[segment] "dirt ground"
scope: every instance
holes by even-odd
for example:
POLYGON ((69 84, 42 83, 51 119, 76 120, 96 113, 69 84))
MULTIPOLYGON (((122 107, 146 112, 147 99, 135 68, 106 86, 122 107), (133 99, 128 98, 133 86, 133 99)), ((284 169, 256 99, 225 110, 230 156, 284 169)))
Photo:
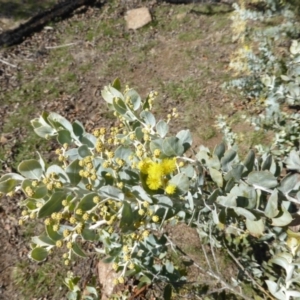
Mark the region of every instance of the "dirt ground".
MULTIPOLYGON (((220 135, 214 126, 215 118, 220 113, 231 116, 236 113, 235 105, 240 99, 236 96, 228 94, 221 89, 221 84, 231 76, 227 69, 231 53, 236 47, 231 40, 229 13, 215 11, 208 15, 201 4, 175 5, 153 1, 112 1, 101 7, 90 7, 77 10, 71 18, 51 24, 19 45, 0 51, 0 156, 3 173, 15 170, 18 162, 35 156, 35 151, 39 151, 51 162, 56 142, 45 143, 31 134, 29 120, 37 116, 43 111, 56 111, 71 120, 78 119, 90 130, 103 124, 114 125, 114 120, 101 97, 100 92, 103 87, 119 77, 124 84, 129 84, 144 96, 153 89, 158 91, 159 95, 154 112, 158 117, 163 117, 175 106, 179 112, 179 118, 172 123, 174 131, 189 127, 194 137, 194 148, 201 144, 212 147, 220 141, 220 135), (124 17, 127 10, 144 5, 151 10, 153 21, 148 25, 136 31, 127 31, 124 17)), ((22 228, 18 227, 18 218, 20 211, 18 204, 23 196, 13 198, 3 197, 0 204, 0 299, 6 300, 15 299, 62 299, 66 289, 53 283, 54 279, 60 280, 62 274, 57 273, 61 262, 48 262, 46 275, 38 272, 37 267, 28 260, 29 243, 31 235, 39 232, 39 226, 28 225, 22 228), (30 285, 30 291, 25 287, 30 285)), ((83 274, 84 279, 96 273, 95 265, 77 262, 71 267, 83 274)), ((4 30, 21 22, 5 14, 0 21, 1 29, 4 30)), ((193 249, 199 248, 199 240, 195 232, 191 232, 186 242, 193 249)), ((186 229, 177 230, 177 238, 186 233, 186 229)), ((196 255, 194 250, 194 258, 199 260, 196 255)), ((208 280, 202 277, 198 280, 208 280)))

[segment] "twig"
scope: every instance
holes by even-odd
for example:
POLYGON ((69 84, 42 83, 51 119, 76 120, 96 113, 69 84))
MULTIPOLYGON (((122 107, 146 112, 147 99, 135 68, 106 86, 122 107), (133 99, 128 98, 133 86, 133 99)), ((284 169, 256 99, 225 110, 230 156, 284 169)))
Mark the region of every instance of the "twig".
POLYGON ((271 299, 275 299, 258 283, 255 280, 252 276, 242 265, 238 260, 228 248, 227 246, 226 249, 228 253, 230 256, 238 266, 248 277, 252 282, 252 283, 258 287, 258 289, 271 299))
POLYGON ((72 46, 80 43, 78 42, 74 42, 76 43, 72 43, 56 46, 50 46, 44 48, 46 49, 54 49, 66 47, 72 46))
POLYGON ((202 250, 204 254, 207 264, 210 270, 211 268, 212 270, 210 262, 207 255, 206 250, 203 244, 201 244, 202 250))
POLYGON ((145 290, 145 289, 149 287, 149 285, 146 285, 134 292, 134 295, 129 298, 129 300, 133 300, 137 298, 136 297, 143 293, 145 290))
MULTIPOLYGON (((214 248, 210 243, 210 246, 212 254, 216 268, 217 273, 220 274, 220 272, 218 266, 218 265, 215 254, 213 247, 214 248)), ((212 240, 211 227, 210 225, 209 229, 210 241, 212 240)))
POLYGON ((226 287, 222 287, 222 288, 212 290, 207 292, 205 295, 209 295, 214 293, 218 293, 223 290, 227 288, 226 287))
POLYGON ((0 58, 0 62, 4 63, 5 64, 14 68, 17 68, 17 66, 9 63, 1 59, 0 58))
POLYGON ((5 270, 15 265, 13 264, 11 264, 7 266, 0 270, 0 273, 4 272, 5 270))
POLYGON ((228 289, 230 291, 234 294, 237 295, 246 300, 252 300, 252 298, 250 298, 244 295, 240 292, 238 291, 232 286, 223 280, 219 275, 215 273, 212 269, 208 270, 205 269, 199 265, 183 251, 180 247, 173 243, 173 241, 167 236, 166 235, 167 240, 175 246, 174 248, 176 248, 180 253, 186 257, 191 261, 192 261, 194 266, 198 268, 202 273, 207 274, 212 277, 216 279, 223 285, 224 289, 228 289))

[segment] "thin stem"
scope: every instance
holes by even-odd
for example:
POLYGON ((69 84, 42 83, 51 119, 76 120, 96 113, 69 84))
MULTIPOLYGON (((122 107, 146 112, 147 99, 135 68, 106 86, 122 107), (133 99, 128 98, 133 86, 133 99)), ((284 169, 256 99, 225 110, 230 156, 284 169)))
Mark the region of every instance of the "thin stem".
POLYGON ((75 42, 77 43, 71 43, 62 45, 54 46, 50 46, 44 48, 46 49, 55 49, 60 48, 67 47, 79 44, 79 42, 75 42))
POLYGON ((180 253, 186 257, 191 261, 192 261, 194 266, 198 268, 202 273, 207 274, 217 280, 223 285, 224 289, 226 289, 230 291, 234 294, 237 295, 246 300, 252 300, 252 298, 250 298, 244 295, 240 292, 238 291, 232 286, 223 280, 219 275, 215 273, 212 269, 208 270, 205 269, 199 265, 183 251, 180 247, 173 243, 171 239, 167 236, 166 235, 167 240, 174 245, 174 249, 175 247, 180 253))
POLYGON ((188 224, 189 228, 191 225, 192 221, 193 221, 196 210, 197 209, 193 209, 192 215, 190 220, 188 224))
POLYGON ((252 282, 253 284, 257 286, 259 290, 271 299, 275 299, 258 283, 255 280, 252 276, 242 265, 238 260, 228 248, 227 246, 226 249, 228 253, 230 256, 238 266, 248 277, 252 282))
POLYGON ((184 156, 178 156, 175 158, 186 160, 193 163, 196 161, 194 160, 184 156))
POLYGON ((207 264, 210 270, 212 270, 212 268, 206 252, 206 250, 203 244, 201 244, 202 250, 204 254, 207 264))
POLYGON ((15 68, 17 68, 17 66, 5 61, 1 59, 0 58, 0 62, 2 62, 2 63, 12 67, 15 68))
MULTIPOLYGON (((218 274, 220 274, 219 267, 218 269, 218 264, 216 258, 214 250, 214 248, 210 243, 210 246, 211 250, 215 265, 216 269, 218 274)), ((212 240, 211 225, 209 228, 210 241, 212 240)))

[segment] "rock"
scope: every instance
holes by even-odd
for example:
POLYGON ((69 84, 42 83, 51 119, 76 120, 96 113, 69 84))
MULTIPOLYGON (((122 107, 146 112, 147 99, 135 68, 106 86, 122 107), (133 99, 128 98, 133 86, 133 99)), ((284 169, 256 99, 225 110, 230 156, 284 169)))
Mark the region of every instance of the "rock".
POLYGON ((187 15, 187 13, 181 13, 176 15, 176 19, 180 21, 184 19, 187 15))
POLYGON ((105 263, 101 261, 98 264, 98 273, 99 281, 102 287, 101 289, 101 293, 102 295, 101 300, 108 300, 113 292, 115 286, 113 281, 120 276, 120 274, 115 272, 112 268, 112 264, 105 263))
POLYGON ((125 17, 125 19, 127 23, 127 28, 130 29, 134 29, 134 30, 142 27, 152 21, 151 15, 147 7, 142 7, 140 8, 139 8, 131 10, 128 11, 125 17))

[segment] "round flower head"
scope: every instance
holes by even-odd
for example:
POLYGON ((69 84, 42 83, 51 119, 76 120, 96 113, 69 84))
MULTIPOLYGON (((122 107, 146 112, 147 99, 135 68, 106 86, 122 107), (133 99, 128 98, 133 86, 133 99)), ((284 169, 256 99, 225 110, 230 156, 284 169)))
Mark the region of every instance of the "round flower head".
POLYGON ((166 193, 172 195, 170 194, 174 194, 176 190, 176 186, 171 184, 167 186, 165 190, 166 193))
POLYGON ((164 159, 161 164, 163 171, 164 175, 167 175, 175 171, 176 169, 176 159, 174 158, 172 159, 164 159))
POLYGON ((154 222, 158 222, 159 221, 159 217, 156 215, 155 214, 152 218, 153 223, 154 222))
POLYGON ((148 169, 152 162, 149 158, 148 158, 141 160, 138 164, 138 168, 140 169, 141 173, 147 174, 148 173, 148 169))
POLYGON ((162 182, 161 177, 153 176, 148 176, 147 180, 146 181, 146 182, 148 186, 151 190, 155 190, 159 189, 162 185, 162 182))
POLYGON ((159 157, 161 154, 161 150, 159 149, 155 149, 153 153, 155 157, 159 157))
POLYGON ((149 165, 148 169, 148 173, 149 177, 154 177, 159 178, 164 175, 164 170, 162 164, 157 163, 153 162, 149 165))

